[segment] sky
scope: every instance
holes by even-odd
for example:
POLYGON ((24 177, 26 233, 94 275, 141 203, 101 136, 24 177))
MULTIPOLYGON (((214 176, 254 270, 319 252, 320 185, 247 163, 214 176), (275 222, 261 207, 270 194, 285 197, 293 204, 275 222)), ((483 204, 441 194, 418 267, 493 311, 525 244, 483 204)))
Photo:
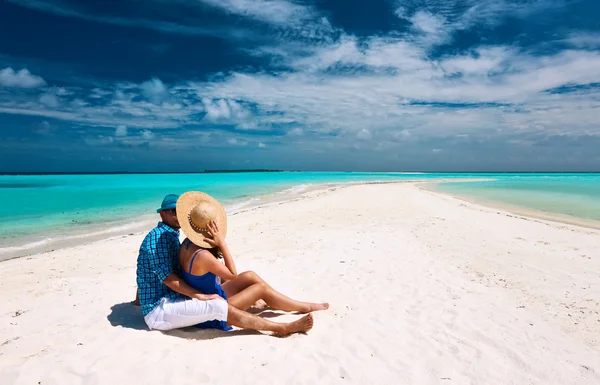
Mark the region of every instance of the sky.
POLYGON ((336 171, 600 171, 600 1, 594 0, 215 0, 1 0, 0 13, 0 172, 201 171, 205 169, 267 169, 336 171))

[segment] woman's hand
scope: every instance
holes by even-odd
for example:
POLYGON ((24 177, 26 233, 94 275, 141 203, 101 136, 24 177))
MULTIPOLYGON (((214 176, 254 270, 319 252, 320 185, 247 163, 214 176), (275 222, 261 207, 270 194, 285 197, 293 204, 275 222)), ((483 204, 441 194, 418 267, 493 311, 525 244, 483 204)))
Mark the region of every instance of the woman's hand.
POLYGON ((212 237, 212 239, 206 237, 205 236, 204 241, 210 244, 211 246, 216 247, 223 248, 224 243, 225 245, 225 239, 224 241, 223 235, 220 231, 216 222, 214 221, 210 221, 207 226, 208 228, 209 233, 212 237))

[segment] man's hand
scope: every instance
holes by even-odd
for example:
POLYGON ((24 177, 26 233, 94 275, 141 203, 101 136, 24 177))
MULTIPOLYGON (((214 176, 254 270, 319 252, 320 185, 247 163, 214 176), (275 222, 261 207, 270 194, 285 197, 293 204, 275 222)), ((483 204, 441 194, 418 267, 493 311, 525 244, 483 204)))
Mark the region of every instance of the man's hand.
POLYGON ((205 294, 198 294, 192 297, 195 298, 199 300, 204 301, 218 299, 225 301, 222 297, 216 294, 207 295, 205 294))

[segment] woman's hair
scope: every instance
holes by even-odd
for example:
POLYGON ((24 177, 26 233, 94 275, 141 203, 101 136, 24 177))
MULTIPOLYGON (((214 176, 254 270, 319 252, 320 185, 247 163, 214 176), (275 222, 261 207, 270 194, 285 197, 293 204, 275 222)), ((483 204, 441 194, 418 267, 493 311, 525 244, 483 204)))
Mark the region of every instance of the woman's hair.
POLYGON ((214 248, 205 249, 208 250, 215 258, 219 259, 223 258, 223 255, 219 247, 212 247, 214 248))

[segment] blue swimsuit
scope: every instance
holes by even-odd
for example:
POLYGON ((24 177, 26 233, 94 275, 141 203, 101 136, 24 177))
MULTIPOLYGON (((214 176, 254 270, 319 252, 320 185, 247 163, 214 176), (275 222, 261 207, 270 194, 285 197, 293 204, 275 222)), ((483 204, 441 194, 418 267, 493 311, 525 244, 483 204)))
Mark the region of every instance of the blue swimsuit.
MULTIPOLYGON (((191 273, 194 260, 198 253, 205 249, 199 248, 193 255, 189 265, 189 273, 182 268, 182 276, 187 283, 194 288, 204 294, 217 294, 227 301, 227 297, 225 292, 218 281, 216 275, 210 272, 205 273, 204 275, 198 276, 194 275, 191 273)), ((223 330, 230 330, 233 328, 227 326, 225 321, 212 320, 198 324, 196 327, 201 328, 215 328, 223 330)), ((187 249, 191 243, 187 237, 182 245, 187 249)))

